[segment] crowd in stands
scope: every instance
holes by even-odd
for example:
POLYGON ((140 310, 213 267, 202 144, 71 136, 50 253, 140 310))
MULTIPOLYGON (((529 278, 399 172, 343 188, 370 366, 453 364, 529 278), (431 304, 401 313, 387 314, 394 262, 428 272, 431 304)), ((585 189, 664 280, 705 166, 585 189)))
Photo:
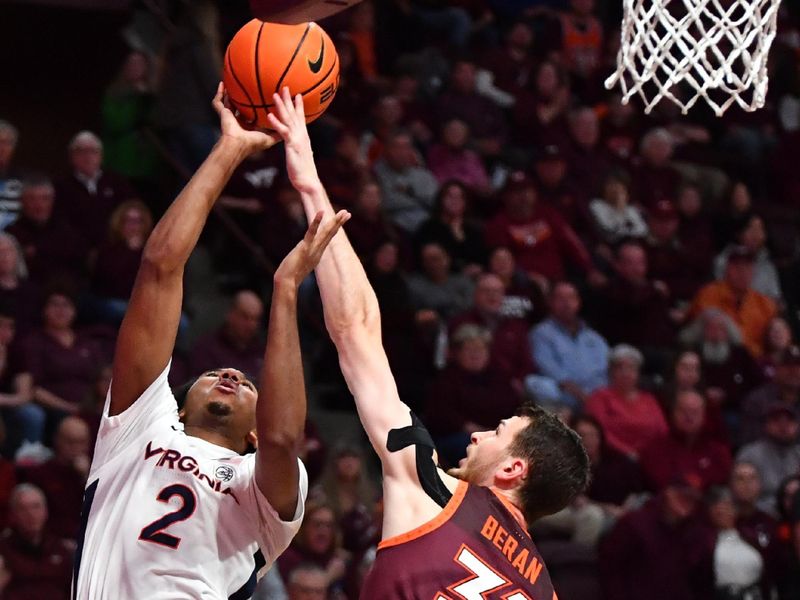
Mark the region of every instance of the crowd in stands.
MULTIPOLYGON (((346 229, 382 305, 383 341, 403 399, 420 415, 436 441, 443 466, 457 464, 473 434, 512 414, 522 402, 535 402, 560 414, 582 436, 592 463, 592 485, 567 508, 532 525, 561 600, 796 600, 800 598, 800 108, 800 11, 789 1, 780 6, 766 107, 751 114, 732 108, 721 119, 698 103, 685 115, 665 101, 648 114, 601 84, 616 60, 621 4, 605 0, 367 0, 323 24, 336 41, 341 67, 341 85, 331 108, 311 129, 320 175, 335 205, 353 212, 346 229)), ((227 24, 223 1, 174 2, 171 26, 158 47, 133 47, 97 108, 101 128, 93 133, 77 122, 61 173, 41 173, 36 164, 17 164, 14 149, 28 133, 0 117, 0 409, 3 436, 0 480, 0 599, 67 598, 82 495, 109 378, 115 337, 152 224, 215 142, 217 122, 209 102, 219 81, 223 46, 239 24, 227 24)), ((285 176, 281 146, 245 160, 219 201, 225 221, 213 217, 202 240, 215 275, 207 284, 230 298, 222 326, 187 339, 204 286, 189 287, 170 381, 177 387, 203 370, 225 364, 254 374, 261 368, 269 274, 307 228, 300 200, 285 176)), ((256 599, 355 600, 380 538, 382 503, 371 457, 358 444, 328 444, 310 419, 303 451, 312 485, 302 531, 261 584, 256 599)), ((301 326, 309 387, 324 407, 353 411, 322 321, 320 300, 312 277, 301 289, 301 326)))

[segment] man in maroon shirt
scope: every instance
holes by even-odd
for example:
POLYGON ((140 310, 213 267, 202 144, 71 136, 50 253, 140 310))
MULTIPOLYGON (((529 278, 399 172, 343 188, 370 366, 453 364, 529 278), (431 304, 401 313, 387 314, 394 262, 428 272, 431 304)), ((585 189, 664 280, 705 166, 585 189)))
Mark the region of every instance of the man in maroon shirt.
POLYGON ((512 251, 520 268, 532 275, 554 280, 565 278, 567 263, 596 279, 597 275, 588 252, 576 234, 556 210, 539 202, 535 185, 522 173, 513 173, 503 193, 504 209, 487 223, 485 231, 486 244, 491 248, 506 246, 512 251))
POLYGON ((46 462, 23 471, 22 476, 24 480, 37 486, 44 492, 49 508, 48 528, 53 534, 65 539, 76 539, 79 531, 80 515, 83 493, 90 465, 89 448, 90 433, 87 424, 79 417, 67 417, 60 423, 54 438, 54 456, 46 462))
MULTIPOLYGON (((354 396, 363 425, 382 462, 385 506, 381 542, 373 568, 361 592, 364 598, 420 600, 475 597, 490 600, 530 598, 553 600, 555 593, 539 553, 526 530, 536 518, 561 510, 587 483, 589 464, 580 438, 554 416, 533 407, 502 421, 495 430, 473 433, 466 458, 448 475, 436 467, 431 436, 400 398, 381 341, 381 318, 377 300, 360 262, 342 231, 335 235, 316 270, 328 330, 337 348, 343 373, 354 396)), ((285 90, 283 96, 272 96, 284 123, 275 128, 287 144, 287 171, 294 186, 300 191, 307 214, 334 212, 318 178, 299 96, 294 102, 285 90)))
POLYGON ((732 462, 731 451, 720 442, 707 438, 703 433, 705 417, 705 399, 698 392, 687 390, 678 393, 671 411, 671 432, 665 436, 653 440, 643 451, 640 458, 644 473, 649 486, 656 491, 662 489, 677 477, 683 474, 693 474, 699 478, 704 489, 714 485, 721 485, 727 482, 732 462))
POLYGON ((12 493, 10 504, 10 527, 0 535, 0 591, 4 600, 29 600, 33 599, 68 600, 73 558, 73 553, 68 544, 51 534, 45 527, 48 516, 47 504, 43 493, 35 486, 28 484, 19 484, 12 493))
POLYGON ((260 371, 263 360, 263 351, 259 334, 263 313, 263 302, 253 291, 244 290, 236 294, 223 324, 219 329, 195 342, 193 351, 189 360, 191 372, 198 373, 210 370, 221 364, 228 365, 252 376, 257 376, 260 371))
POLYGON ((85 239, 91 247, 96 247, 105 239, 111 214, 123 201, 133 198, 136 195, 126 179, 116 174, 102 169, 103 149, 100 139, 92 132, 82 131, 74 136, 68 146, 71 175, 57 183, 56 190, 56 214, 66 219, 85 239))

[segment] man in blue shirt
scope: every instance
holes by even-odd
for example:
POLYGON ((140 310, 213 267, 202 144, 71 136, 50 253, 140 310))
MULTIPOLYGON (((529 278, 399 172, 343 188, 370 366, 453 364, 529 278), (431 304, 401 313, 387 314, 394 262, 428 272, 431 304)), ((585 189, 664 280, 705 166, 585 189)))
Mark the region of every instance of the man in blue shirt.
POLYGON ((558 282, 553 285, 549 300, 551 316, 532 329, 529 335, 533 356, 539 374, 527 377, 526 384, 528 390, 540 404, 551 406, 556 409, 568 409, 573 412, 580 407, 587 396, 594 390, 607 384, 608 345, 603 337, 585 324, 579 316, 581 300, 576 288, 570 282, 558 282))

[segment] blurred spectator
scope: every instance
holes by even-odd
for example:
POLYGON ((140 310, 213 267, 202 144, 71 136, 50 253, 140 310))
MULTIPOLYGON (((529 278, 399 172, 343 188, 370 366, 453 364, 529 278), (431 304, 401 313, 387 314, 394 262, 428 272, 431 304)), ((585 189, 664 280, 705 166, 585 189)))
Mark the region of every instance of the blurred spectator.
MULTIPOLYGON (((611 245, 628 238, 644 238, 648 232, 647 226, 638 208, 632 205, 629 193, 629 178, 623 173, 618 171, 612 173, 607 177, 603 186, 602 197, 595 198, 590 202, 589 207, 597 235, 603 243, 611 245)), ((610 249, 606 257, 610 259, 610 249)))
POLYGON ((342 591, 350 557, 342 548, 334 511, 327 503, 309 501, 306 505, 306 514, 300 530, 287 550, 278 558, 277 562, 283 581, 288 582, 290 573, 300 564, 311 563, 324 570, 329 584, 328 593, 333 594, 342 591))
POLYGON ((777 404, 783 404, 790 407, 800 408, 800 348, 793 345, 787 348, 780 356, 777 363, 773 380, 753 390, 744 400, 741 407, 741 419, 740 438, 743 443, 751 442, 762 434, 767 407, 777 404))
POLYGON ((762 594, 767 598, 781 570, 777 520, 757 507, 757 502, 761 494, 761 479, 757 468, 751 463, 739 461, 734 464, 731 474, 729 485, 736 510, 736 528, 744 540, 760 552, 764 561, 765 571, 762 581, 762 594))
POLYGON ((119 73, 105 91, 101 108, 105 157, 105 164, 114 171, 128 178, 140 194, 152 194, 157 187, 156 180, 158 166, 158 157, 152 140, 147 137, 147 129, 154 102, 155 69, 150 56, 143 51, 132 50, 125 58, 119 73))
POLYGON ((264 349, 261 337, 264 306, 261 300, 253 291, 245 290, 236 294, 221 327, 195 342, 189 362, 189 371, 196 376, 209 370, 223 367, 233 367, 256 378, 260 372, 264 357, 264 349))
MULTIPOLYGON (((17 477, 15 464, 0 454, 0 528, 4 529, 8 523, 9 513, 9 502, 12 490, 15 486, 17 482, 17 477)), ((0 419, 0 445, 5 445, 6 427, 4 422, 0 419)))
MULTIPOLYGON (((395 95, 387 94, 380 97, 375 103, 371 113, 371 122, 360 138, 358 158, 363 155, 369 165, 374 165, 377 161, 385 156, 386 147, 390 144, 394 134, 401 129, 405 122, 404 106, 395 95)), ((351 159, 357 156, 354 149, 350 148, 348 154, 351 159)), ((413 133, 409 131, 409 136, 413 143, 415 141, 413 133)), ((419 163, 419 157, 414 155, 414 164, 419 163)))
MULTIPOLYGON (((711 211, 705 206, 702 194, 696 185, 689 183, 684 183, 679 189, 675 203, 675 207, 678 213, 679 219, 678 237, 682 245, 692 256, 696 257, 698 263, 707 267, 711 262, 715 240, 715 234, 713 222, 710 216, 711 211)), ((706 277, 709 273, 703 273, 706 277)))
POLYGON ((357 189, 351 211, 352 216, 348 224, 347 234, 356 253, 363 259, 373 255, 383 243, 397 238, 395 230, 382 210, 382 204, 381 189, 373 179, 368 179, 357 189))
POLYGON ((47 528, 48 510, 46 500, 41 490, 30 484, 20 484, 12 491, 10 503, 10 527, 3 532, 0 538, 0 556, 2 563, 0 570, 0 587, 4 600, 26 600, 37 598, 52 600, 67 600, 70 596, 69 590, 72 572, 73 552, 69 544, 53 535, 47 528))
POLYGON ((25 357, 34 381, 34 399, 58 417, 79 412, 81 403, 93 385, 97 365, 106 363, 93 340, 74 328, 76 311, 73 299, 63 291, 52 291, 45 299, 43 310, 43 325, 41 329, 30 333, 24 341, 25 357))
POLYGON ((56 195, 55 216, 62 220, 66 219, 75 230, 82 235, 90 246, 95 247, 105 239, 111 214, 122 202, 136 196, 126 179, 108 170, 102 169, 103 159, 103 145, 99 138, 91 131, 81 131, 70 140, 68 147, 71 172, 70 176, 56 183, 56 195))
POLYGON ((776 494, 782 481, 787 477, 800 471, 800 443, 798 439, 800 424, 797 408, 781 404, 774 404, 766 409, 764 431, 761 437, 743 447, 737 455, 737 460, 753 464, 761 475, 762 483, 762 493, 757 505, 760 509, 773 515, 777 515, 776 494))
POLYGON ((736 528, 737 512, 730 490, 724 487, 716 487, 709 491, 706 501, 709 525, 708 559, 711 564, 711 580, 714 598, 737 599, 760 598, 761 585, 765 572, 764 560, 757 548, 744 539, 736 528))
POLYGON ((495 275, 487 273, 480 276, 477 280, 475 289, 472 309, 455 317, 449 325, 449 331, 454 332, 462 325, 468 323, 486 328, 491 334, 491 366, 500 376, 509 378, 513 386, 521 392, 523 379, 534 371, 528 340, 528 327, 526 322, 521 319, 507 317, 502 314, 502 310, 505 288, 500 278, 495 275))
POLYGON ((719 309, 710 308, 703 311, 693 324, 681 334, 682 340, 689 346, 695 348, 700 357, 710 412, 718 418, 723 410, 732 415, 738 413, 743 398, 752 389, 761 382, 761 376, 757 365, 749 353, 741 344, 741 335, 730 317, 719 309))
POLYGON ((621 93, 612 90, 606 103, 607 112, 601 124, 602 143, 614 163, 621 167, 627 168, 636 151, 638 141, 641 134, 640 118, 641 114, 637 106, 633 103, 623 103, 621 93))
POLYGON ((491 191, 489 177, 480 158, 473 150, 469 149, 470 143, 470 131, 468 125, 459 119, 450 119, 442 125, 441 137, 439 142, 431 146, 428 152, 428 167, 440 184, 450 180, 455 180, 460 182, 473 192, 479 194, 487 194, 491 191))
POLYGON ((687 390, 677 393, 672 402, 670 413, 671 429, 669 433, 661 437, 653 439, 642 451, 640 461, 650 489, 661 490, 677 477, 683 475, 691 475, 699 478, 702 488, 707 489, 714 485, 721 485, 727 482, 732 462, 730 450, 720 442, 707 438, 703 433, 706 413, 705 400, 699 392, 687 390))
POLYGON ((307 223, 299 192, 286 182, 276 190, 275 201, 265 209, 261 221, 261 232, 260 236, 267 258, 276 266, 303 237, 307 229, 307 223))
POLYGON ((320 567, 314 564, 301 564, 296 567, 288 574, 286 586, 288 595, 288 600, 328 600, 329 577, 326 571, 320 567))
POLYGON ((10 455, 25 441, 33 443, 43 441, 46 416, 44 409, 33 401, 33 381, 26 364, 23 350, 16 332, 16 321, 8 306, 0 302, 0 407, 4 422, 14 425, 8 433, 3 429, 2 436, 7 444, 6 449, 10 455), (5 439, 7 433, 10 435, 5 439))
POLYGON ((379 492, 367 471, 362 450, 354 445, 341 443, 334 450, 322 476, 319 486, 319 492, 335 512, 339 528, 342 534, 342 545, 348 551, 358 553, 378 542, 379 534, 372 517, 371 511, 379 492))
POLYGON ((153 227, 152 214, 145 204, 137 200, 130 200, 122 203, 111 215, 107 239, 98 248, 91 270, 91 282, 90 289, 94 297, 91 313, 96 319, 109 322, 114 325, 118 325, 124 315, 140 264, 143 248, 153 227))
POLYGON ((579 78, 590 81, 596 70, 600 67, 604 45, 603 35, 603 29, 599 19, 592 15, 595 5, 594 0, 570 0, 569 5, 570 11, 561 13, 561 47, 566 65, 572 73, 579 78))
POLYGON ((742 220, 734 233, 734 243, 727 246, 714 260, 714 273, 717 280, 723 279, 730 254, 742 248, 746 249, 754 258, 753 267, 753 277, 750 285, 751 289, 764 295, 779 303, 782 297, 778 272, 772 260, 766 247, 767 238, 765 225, 763 219, 759 215, 752 214, 747 218, 742 220))
POLYGON ((467 323, 456 328, 452 340, 452 358, 450 366, 432 383, 429 392, 426 414, 426 423, 434 438, 442 462, 450 466, 456 466, 459 460, 464 457, 473 433, 492 428, 502 419, 512 417, 521 399, 509 383, 508 379, 491 362, 490 352, 492 337, 486 329, 467 323))
POLYGON ((112 376, 112 372, 111 363, 99 366, 96 371, 93 384, 90 391, 85 398, 81 406, 78 416, 88 427, 90 435, 89 448, 90 458, 93 457, 95 446, 105 402, 110 385, 112 376))
POLYGON ((488 271, 501 279, 505 288, 505 293, 501 310, 502 316, 524 319, 531 324, 537 323, 543 319, 546 314, 547 306, 542 288, 539 283, 517 268, 513 254, 507 248, 499 247, 492 251, 489 260, 488 271))
POLYGON ((633 507, 636 503, 636 498, 644 489, 643 475, 637 462, 609 447, 599 423, 592 417, 584 415, 575 420, 572 425, 575 431, 580 435, 590 460, 592 477, 585 493, 588 498, 602 507, 610 524, 633 507))
POLYGON ((496 157, 500 154, 507 139, 508 127, 504 114, 496 104, 478 92, 476 85, 477 66, 469 59, 461 58, 454 63, 450 77, 449 87, 437 98, 435 110, 437 121, 444 122, 450 119, 457 119, 466 123, 473 136, 477 150, 483 157, 496 157))
MULTIPOLYGON (((40 178, 26 180, 23 186, 21 214, 15 222, 7 228, 7 232, 15 237, 22 249, 30 278, 38 284, 61 283, 75 283, 81 281, 85 274, 88 247, 76 230, 61 218, 54 214, 54 188, 48 179, 40 178)), ((85 216, 88 222, 92 217, 87 212, 85 216)))
POLYGON ((647 225, 649 232, 645 244, 650 275, 653 279, 663 282, 669 291, 671 302, 683 304, 691 300, 699 289, 709 278, 710 264, 704 260, 704 255, 695 254, 693 246, 685 246, 679 234, 680 222, 678 212, 669 200, 660 200, 653 205, 647 214, 647 225))
POLYGON ((0 230, 4 229, 10 223, 14 221, 19 211, 20 205, 19 201, 22 191, 22 176, 12 164, 13 157, 19 138, 18 130, 8 121, 0 120, 0 230))
POLYGON ((76 540, 79 534, 82 500, 90 465, 89 447, 90 437, 89 428, 83 420, 77 417, 67 417, 61 421, 53 439, 54 456, 45 463, 23 470, 21 479, 37 486, 45 495, 49 509, 48 530, 59 538, 76 540))
POLYGON ((608 387, 598 389, 588 398, 585 409, 587 414, 593 417, 601 424, 606 440, 611 448, 630 457, 638 457, 642 451, 652 440, 666 435, 668 431, 667 423, 655 397, 639 388, 639 374, 643 361, 642 355, 636 348, 622 344, 614 347, 609 354, 608 373, 609 383, 608 387))
POLYGON ((764 334, 769 323, 777 312, 777 307, 773 300, 753 289, 751 285, 754 273, 754 257, 748 248, 738 247, 729 253, 723 279, 706 285, 696 294, 688 315, 694 317, 708 307, 715 307, 720 309, 731 317, 742 332, 744 345, 756 359, 763 354, 764 334))
POLYGON ((679 480, 672 483, 656 497, 640 508, 623 516, 601 543, 599 553, 599 568, 605 600, 638 600, 644 598, 651 600, 701 600, 709 596, 694 593, 692 583, 702 576, 704 554, 701 542, 705 534, 694 516, 700 497, 699 487, 692 480, 679 480))
POLYGON ((474 290, 474 284, 468 277, 462 274, 451 272, 451 259, 444 248, 436 243, 427 243, 420 250, 420 272, 411 274, 409 278, 409 286, 412 304, 417 311, 434 311, 438 318, 446 321, 471 307, 474 290))
POLYGON ((648 209, 658 201, 665 199, 669 200, 674 199, 681 180, 679 172, 671 165, 671 161, 674 149, 674 138, 666 129, 657 128, 649 131, 642 137, 640 145, 641 160, 633 171, 633 196, 636 202, 648 209))
POLYGON ((531 180, 521 173, 514 173, 503 192, 504 209, 487 223, 485 231, 486 244, 491 248, 502 246, 509 248, 514 254, 519 266, 527 272, 551 280, 557 280, 565 277, 567 264, 571 264, 590 276, 590 280, 596 282, 600 274, 594 269, 587 250, 571 228, 555 210, 538 201, 537 192, 531 180))
MULTIPOLYGON (((591 107, 581 107, 571 111, 567 120, 571 141, 569 155, 569 171, 584 198, 593 198, 602 192, 602 187, 612 167, 612 163, 605 149, 600 143, 600 127, 598 115, 591 107)), ((578 2, 590 2, 593 0, 574 0, 578 2)), ((635 195, 634 200, 639 201, 635 195)))
POLYGON ((533 76, 535 65, 531 52, 534 40, 534 32, 528 24, 520 21, 512 24, 505 35, 503 44, 496 48, 491 49, 486 53, 482 64, 492 75, 494 85, 513 96, 517 96, 527 88, 533 76))
POLYGON ((752 195, 748 186, 743 181, 734 181, 731 185, 727 195, 726 203, 715 216, 714 230, 716 245, 721 248, 732 241, 741 227, 741 223, 749 218, 754 208, 752 195))
POLYGON ((40 316, 37 312, 37 306, 40 302, 35 285, 29 281, 27 267, 23 253, 16 239, 12 235, 5 232, 0 232, 0 305, 6 306, 6 312, 11 312, 16 320, 17 329, 22 333, 40 320, 40 316))
POLYGON ((575 286, 567 282, 559 282, 554 284, 549 297, 550 317, 532 329, 530 333, 530 345, 533 350, 533 360, 540 374, 527 379, 528 388, 539 403, 563 405, 575 412, 580 412, 586 399, 596 390, 607 385, 608 345, 601 335, 587 325, 580 317, 581 299, 575 286))
POLYGON ((429 218, 438 185, 431 172, 419 164, 409 134, 401 131, 390 134, 383 156, 375 165, 375 175, 381 188, 384 209, 394 224, 405 231, 413 234, 425 220, 429 218))
POLYGON ((674 326, 671 322, 669 311, 669 292, 663 282, 654 281, 648 275, 647 256, 644 249, 638 242, 624 242, 617 250, 614 266, 616 272, 614 277, 605 287, 598 291, 596 318, 598 329, 611 344, 628 343, 641 348, 650 361, 658 361, 659 366, 664 364, 664 352, 672 343, 674 336, 674 326))
POLYGON ((784 353, 794 342, 794 335, 786 319, 778 316, 773 318, 766 329, 764 343, 764 353, 759 362, 763 375, 766 380, 771 380, 774 378, 776 369, 784 353))
POLYGON ((168 149, 172 156, 186 172, 194 172, 216 142, 218 135, 218 119, 209 102, 214 95, 221 77, 223 56, 219 30, 219 13, 216 4, 210 0, 200 0, 178 6, 175 21, 165 42, 161 58, 162 63, 154 114, 154 121, 164 138, 168 149))
POLYGON ((437 243, 446 249, 453 261, 453 267, 457 270, 471 275, 478 274, 486 257, 486 252, 483 242, 483 236, 480 225, 471 218, 469 208, 469 194, 464 184, 457 181, 447 181, 442 184, 436 197, 433 213, 430 219, 424 222, 416 232, 415 243, 418 250, 427 243, 437 243))
POLYGON ((515 143, 527 149, 532 149, 535 140, 547 140, 564 144, 567 140, 565 115, 570 99, 570 89, 567 76, 557 63, 546 59, 538 65, 534 74, 531 91, 521 93, 518 97, 513 110, 513 126, 512 135, 515 143))
POLYGON ((548 143, 543 145, 534 154, 532 167, 539 200, 557 210, 571 227, 581 236, 585 236, 591 228, 588 202, 588 198, 569 172, 567 158, 561 146, 555 143, 548 143))
POLYGON ((339 131, 335 144, 333 156, 319 161, 319 175, 333 203, 338 206, 349 208, 355 204, 357 191, 361 189, 371 179, 368 162, 360 147, 357 134, 352 129, 343 129, 339 131))

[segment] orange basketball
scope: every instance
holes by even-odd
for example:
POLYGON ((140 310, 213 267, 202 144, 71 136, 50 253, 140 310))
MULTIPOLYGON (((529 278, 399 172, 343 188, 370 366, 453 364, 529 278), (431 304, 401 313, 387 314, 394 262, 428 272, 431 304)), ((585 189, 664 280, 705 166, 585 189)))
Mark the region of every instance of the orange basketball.
POLYGON ((313 22, 294 25, 270 23, 254 19, 239 30, 231 41, 226 51, 224 62, 223 80, 230 104, 232 109, 238 110, 238 118, 245 125, 265 129, 270 127, 267 117, 274 104, 272 95, 287 86, 293 96, 299 93, 303 96, 306 122, 311 122, 320 116, 330 104, 337 90, 339 82, 339 58, 333 43, 324 30, 313 22))

